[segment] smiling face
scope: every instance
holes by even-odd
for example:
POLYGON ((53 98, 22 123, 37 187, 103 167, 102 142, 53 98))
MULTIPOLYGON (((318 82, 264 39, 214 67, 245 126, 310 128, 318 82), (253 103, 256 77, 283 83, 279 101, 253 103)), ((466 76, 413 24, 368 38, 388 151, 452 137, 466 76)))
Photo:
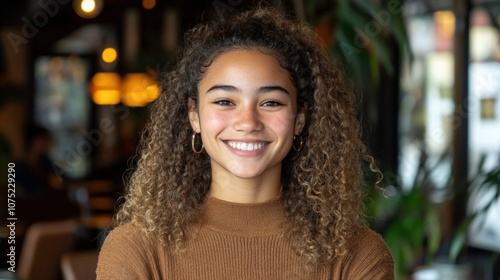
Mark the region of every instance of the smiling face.
POLYGON ((298 113, 296 89, 287 70, 283 69, 274 57, 256 50, 232 50, 221 54, 212 63, 206 71, 198 86, 198 106, 189 113, 190 122, 195 132, 200 133, 206 151, 211 158, 212 176, 213 180, 221 180, 234 178, 253 179, 279 181, 281 173, 281 162, 291 149, 294 134, 300 134, 305 122, 305 116, 303 112, 298 113))

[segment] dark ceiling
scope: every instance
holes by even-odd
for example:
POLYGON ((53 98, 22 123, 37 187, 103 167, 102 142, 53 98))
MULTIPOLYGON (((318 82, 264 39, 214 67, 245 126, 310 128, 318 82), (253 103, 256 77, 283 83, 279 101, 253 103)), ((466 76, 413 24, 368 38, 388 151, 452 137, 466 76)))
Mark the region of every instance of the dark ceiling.
MULTIPOLYGON (((252 6, 253 0, 191 0, 185 1, 179 0, 163 1, 159 0, 156 5, 152 10, 145 10, 142 6, 142 0, 103 0, 104 4, 103 9, 99 15, 92 19, 84 19, 79 17, 73 10, 73 0, 16 0, 14 1, 2 1, 0 4, 0 25, 23 27, 27 21, 33 23, 35 19, 44 20, 39 14, 44 14, 49 17, 47 24, 37 30, 37 36, 30 41, 30 46, 36 50, 44 49, 53 42, 66 36, 72 32, 87 24, 114 25, 119 28, 123 21, 123 12, 131 8, 136 8, 141 14, 142 29, 146 28, 150 29, 161 28, 165 9, 170 8, 176 9, 180 15, 180 23, 181 33, 194 25, 201 20, 209 18, 217 18, 222 9, 216 7, 217 3, 228 9, 223 12, 229 16, 230 10, 239 11, 243 10, 247 7, 252 6), (42 2, 46 5, 52 4, 49 10, 57 9, 56 12, 49 13, 45 11, 42 2)), ((282 1, 285 3, 290 3, 290 1, 282 1)))
MULTIPOLYGON (((141 13, 142 29, 150 29, 161 28, 165 8, 174 8, 180 13, 180 22, 181 34, 201 20, 209 18, 217 18, 221 10, 216 8, 217 4, 227 8, 226 14, 230 14, 229 10, 240 11, 252 5, 256 0, 163 0, 159 0, 154 9, 146 10, 141 7, 142 0, 104 0, 103 10, 95 19, 81 19, 73 10, 73 0, 13 0, 11 1, 1 1, 0 6, 0 25, 15 26, 22 27, 26 21, 33 21, 37 14, 45 13, 42 3, 57 5, 57 11, 50 15, 48 23, 38 30, 39 34, 29 42, 32 51, 43 50, 47 48, 54 42, 70 34, 86 24, 114 25, 120 29, 123 21, 123 12, 128 9, 134 7, 141 13)), ((455 0, 405 0, 405 5, 415 7, 418 13, 430 13, 437 10, 452 9, 455 0)), ((500 0, 472 0, 473 4, 486 7, 497 26, 500 21, 500 0)), ((293 0, 268 0, 272 2, 278 2, 283 9, 291 10, 293 0)))
MULTIPOLYGON (((52 20, 54 21, 75 20, 79 20, 72 9, 73 0, 15 0, 13 1, 4 1, 0 3, 0 21, 4 24, 21 24, 21 18, 24 17, 30 18, 36 11, 43 9, 41 3, 56 3, 59 10, 52 20)), ((159 0, 154 9, 148 12, 150 16, 154 16, 158 12, 167 7, 173 7, 179 10, 182 15, 188 17, 210 16, 215 15, 215 4, 225 5, 231 9, 231 3, 236 4, 235 8, 239 10, 249 6, 256 1, 248 0, 191 0, 174 0, 164 1, 159 0)), ((142 0, 103 0, 104 4, 103 12, 94 20, 100 21, 105 20, 121 11, 133 7, 141 8, 142 0)), ((282 1, 286 3, 291 1, 282 1)))

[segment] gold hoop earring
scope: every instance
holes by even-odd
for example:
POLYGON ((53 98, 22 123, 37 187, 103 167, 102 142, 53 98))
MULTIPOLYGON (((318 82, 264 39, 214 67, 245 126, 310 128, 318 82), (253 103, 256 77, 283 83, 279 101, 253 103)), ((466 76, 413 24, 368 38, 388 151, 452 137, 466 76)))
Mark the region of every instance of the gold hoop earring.
POLYGON ((301 135, 297 134, 298 135, 294 135, 292 144, 293 148, 296 152, 298 152, 302 149, 303 145, 303 139, 301 135), (295 143, 298 137, 299 138, 300 138, 299 142, 299 146, 297 148, 295 144, 295 143))
MULTIPOLYGON (((201 148, 202 149, 196 150, 195 146, 196 136, 196 135, 200 133, 193 132, 192 137, 192 149, 195 154, 199 154, 203 152, 204 148, 203 142, 201 148)), ((201 140, 201 135, 200 137, 200 142, 201 140)))

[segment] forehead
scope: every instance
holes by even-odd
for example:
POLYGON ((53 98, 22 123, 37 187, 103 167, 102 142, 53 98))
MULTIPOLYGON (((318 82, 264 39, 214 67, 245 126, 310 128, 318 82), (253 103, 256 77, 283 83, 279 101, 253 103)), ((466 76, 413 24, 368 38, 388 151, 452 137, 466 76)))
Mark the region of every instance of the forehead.
POLYGON ((226 51, 218 55, 206 69, 200 81, 201 83, 204 80, 223 77, 230 78, 231 76, 240 78, 248 77, 254 79, 260 78, 261 81, 284 80, 291 81, 290 73, 284 68, 282 66, 276 57, 270 52, 263 51, 258 49, 235 49, 226 51))

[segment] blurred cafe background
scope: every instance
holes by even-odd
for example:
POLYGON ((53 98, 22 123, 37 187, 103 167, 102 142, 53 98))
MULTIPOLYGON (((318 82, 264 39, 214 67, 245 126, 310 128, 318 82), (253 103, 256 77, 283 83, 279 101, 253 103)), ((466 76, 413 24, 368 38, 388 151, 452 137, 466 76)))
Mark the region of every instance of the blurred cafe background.
MULTIPOLYGON (((256 0, 16 0, 0 2, 0 187, 2 192, 0 215, 0 279, 94 279, 98 251, 111 225, 112 217, 121 200, 128 174, 134 170, 136 148, 149 106, 159 95, 159 78, 173 63, 185 31, 204 20, 226 20, 232 15, 254 6, 256 0), (8 273, 14 265, 16 273, 8 273)), ((366 191, 365 207, 368 224, 385 238, 394 256, 397 279, 500 279, 500 0, 270 0, 265 2, 314 27, 333 61, 340 65, 355 86, 360 106, 358 115, 364 126, 363 137, 384 172, 383 193, 373 188, 366 191)))

